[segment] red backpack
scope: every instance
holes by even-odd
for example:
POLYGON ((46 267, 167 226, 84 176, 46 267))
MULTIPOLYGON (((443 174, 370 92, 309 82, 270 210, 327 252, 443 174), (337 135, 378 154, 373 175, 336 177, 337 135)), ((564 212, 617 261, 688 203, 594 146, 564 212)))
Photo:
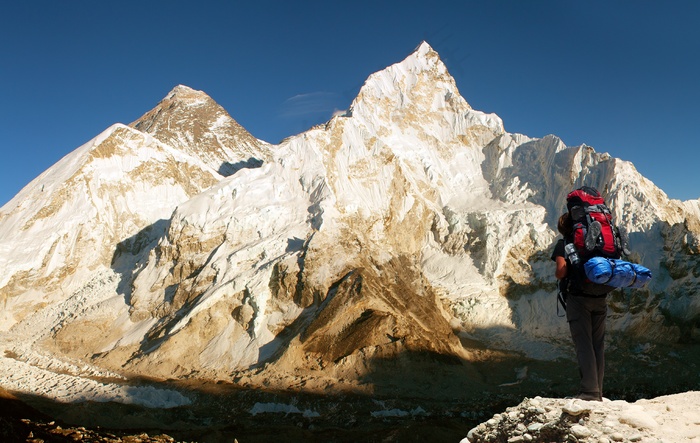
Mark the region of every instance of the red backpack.
POLYGON ((598 192, 595 188, 585 186, 571 192, 567 196, 567 205, 573 226, 573 242, 583 263, 592 256, 601 256, 611 258, 620 258, 623 248, 623 244, 618 228, 614 225, 611 212, 598 192))
POLYGON ((595 188, 584 186, 572 192, 567 195, 567 206, 573 227, 572 236, 565 239, 566 243, 573 242, 577 255, 576 263, 570 260, 572 266, 567 277, 560 281, 558 299, 562 306, 566 309, 566 295, 570 293, 577 294, 582 292, 591 296, 603 296, 615 289, 615 287, 600 283, 595 283, 586 276, 584 269, 584 263, 592 257, 599 256, 616 259, 620 258, 621 254, 629 255, 627 235, 625 229, 616 227, 613 222, 611 212, 598 192, 595 188))

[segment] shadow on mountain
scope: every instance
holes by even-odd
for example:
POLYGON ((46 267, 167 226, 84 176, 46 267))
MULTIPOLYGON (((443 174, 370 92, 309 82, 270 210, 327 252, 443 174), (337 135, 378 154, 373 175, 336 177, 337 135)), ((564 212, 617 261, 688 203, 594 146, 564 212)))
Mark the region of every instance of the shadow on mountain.
POLYGON ((604 194, 606 189, 606 184, 611 182, 614 172, 615 162, 606 154, 595 153, 593 148, 585 146, 567 149, 561 149, 564 145, 563 141, 554 135, 548 135, 542 138, 527 141, 519 145, 504 147, 500 145, 504 136, 499 136, 482 149, 486 159, 481 164, 483 176, 488 183, 494 199, 499 199, 503 196, 512 194, 512 187, 519 187, 528 191, 523 193, 528 201, 547 209, 544 220, 555 232, 558 218, 565 210, 565 195, 584 184, 595 187, 604 194), (580 168, 582 150, 584 156, 593 154, 597 159, 591 164, 587 164, 585 176, 580 175, 572 185, 571 189, 563 188, 562 184, 571 183, 572 172, 580 168), (584 177, 586 183, 580 182, 584 177))
POLYGON ((611 300, 617 312, 628 312, 638 316, 656 318, 657 322, 663 317, 663 325, 675 329, 674 333, 665 334, 670 341, 686 344, 700 344, 700 315, 692 300, 695 292, 695 285, 700 274, 700 224, 691 220, 686 220, 682 222, 671 224, 661 221, 654 224, 651 228, 641 232, 634 232, 629 235, 631 254, 630 261, 649 267, 653 274, 652 281, 643 289, 626 289, 611 300), (655 261, 651 262, 648 255, 649 251, 654 251, 655 261), (652 311, 661 315, 649 316, 652 311))
POLYGON ((486 386, 482 382, 482 376, 474 367, 471 362, 459 358, 453 355, 448 355, 425 351, 406 351, 392 356, 372 358, 364 363, 368 369, 367 373, 360 377, 360 382, 371 385, 373 393, 378 398, 404 399, 411 398, 429 401, 444 401, 460 403, 472 401, 485 391, 486 386))
MULTIPOLYGON (((323 301, 317 299, 309 306, 303 309, 300 315, 291 323, 283 328, 275 337, 272 341, 262 346, 259 352, 260 358, 260 362, 256 367, 263 366, 267 364, 276 362, 287 350, 292 340, 297 337, 301 337, 302 342, 308 333, 307 330, 318 314, 334 297, 337 292, 339 285, 343 283, 353 272, 351 271, 336 282, 330 287, 323 301)), ((300 239, 290 239, 288 250, 291 248, 297 248, 301 250, 304 241, 300 239)), ((303 284, 298 283, 296 287, 294 296, 295 300, 300 301, 303 284)), ((303 269, 303 253, 299 258, 300 276, 303 269)))
POLYGON ((111 267, 116 273, 120 275, 120 281, 117 288, 118 294, 123 295, 127 304, 131 304, 132 287, 132 283, 140 266, 144 264, 150 253, 157 245, 160 239, 166 236, 170 223, 170 219, 161 219, 143 229, 136 234, 118 243, 115 249, 111 262, 111 267))
POLYGON ((235 163, 225 162, 219 167, 218 173, 225 177, 228 177, 243 169, 252 169, 259 168, 264 164, 263 160, 258 159, 254 157, 250 157, 250 158, 244 161, 240 161, 235 163))
MULTIPOLYGON (((13 442, 26 441, 27 437, 34 431, 31 426, 27 421, 31 420, 35 422, 40 421, 50 421, 51 417, 28 405, 4 389, 0 388, 0 438, 4 441, 13 442)), ((41 435, 37 435, 36 438, 41 438, 41 435)))

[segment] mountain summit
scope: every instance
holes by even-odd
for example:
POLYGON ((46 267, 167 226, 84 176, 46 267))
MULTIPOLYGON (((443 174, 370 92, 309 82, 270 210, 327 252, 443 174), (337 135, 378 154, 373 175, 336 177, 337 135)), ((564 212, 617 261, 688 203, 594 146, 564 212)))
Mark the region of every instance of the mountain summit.
POLYGON ((229 115, 226 111, 206 94, 179 84, 153 109, 129 125, 138 130, 151 135, 166 144, 200 159, 225 177, 250 164, 258 164, 270 158, 269 145, 255 138, 234 120, 229 115))
MULTIPOLYGON (((618 343, 643 342, 665 359, 675 358, 656 345, 681 346, 699 340, 700 305, 696 298, 700 229, 698 204, 671 200, 627 162, 585 146, 569 147, 553 135, 538 139, 506 132, 500 117, 471 109, 436 52, 424 42, 404 60, 370 76, 346 113, 274 146, 253 137, 205 93, 179 85, 153 109, 129 126, 115 125, 47 170, 0 210, 0 297, 5 307, 0 328, 9 354, 0 361, 4 371, 38 370, 79 377, 83 374, 136 375, 162 379, 193 378, 265 389, 303 389, 312 392, 351 392, 430 399, 490 395, 511 379, 514 364, 533 365, 543 371, 531 377, 538 390, 562 383, 560 370, 545 370, 571 354, 565 322, 555 315, 555 281, 549 256, 557 235, 555 223, 570 190, 585 184, 599 188, 615 211, 615 219, 629 231, 635 258, 656 275, 650 287, 631 293, 619 290, 611 296, 610 336, 618 343)), ((639 356, 634 349, 619 345, 619 354, 633 364, 639 356)), ((697 378, 689 363, 678 367, 697 378)))

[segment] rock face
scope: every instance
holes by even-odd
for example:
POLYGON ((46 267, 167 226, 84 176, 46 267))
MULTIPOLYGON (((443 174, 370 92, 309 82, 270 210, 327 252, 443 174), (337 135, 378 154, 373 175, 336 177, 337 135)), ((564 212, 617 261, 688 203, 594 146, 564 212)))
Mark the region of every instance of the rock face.
POLYGON ((632 403, 620 400, 612 401, 605 399, 602 403, 571 399, 534 398, 525 400, 517 406, 508 408, 504 413, 500 413, 471 430, 462 443, 495 442, 548 442, 559 441, 623 442, 692 441, 700 437, 699 415, 700 392, 687 393, 661 397, 651 400, 642 400, 632 403))
MULTIPOLYGON (((383 368, 447 364, 477 390, 491 381, 472 365, 514 356, 546 362, 571 355, 565 321, 555 316, 555 282, 549 256, 556 237, 556 222, 569 190, 585 184, 599 188, 614 211, 615 219, 629 231, 635 259, 651 269, 655 278, 646 289, 613 294, 609 329, 620 352, 640 356, 659 344, 698 343, 700 303, 694 295, 698 284, 700 240, 699 203, 673 201, 627 163, 586 146, 568 147, 554 135, 538 139, 506 132, 499 117, 473 110, 463 98, 437 53, 424 42, 405 60, 370 76, 346 113, 274 147, 251 136, 206 94, 177 86, 158 106, 129 126, 116 125, 72 153, 36 179, 0 210, 0 298, 3 302, 2 339, 16 360, 42 366, 39 354, 64 361, 63 372, 78 367, 158 377, 233 381, 250 386, 376 391, 383 382, 405 393, 416 388, 377 378, 383 368), (641 344, 643 348, 624 348, 622 339, 641 344)), ((435 393, 435 383, 423 387, 424 394, 435 393)))
POLYGON ((172 90, 156 107, 129 125, 138 130, 151 135, 163 143, 199 159, 223 176, 228 176, 243 168, 257 167, 270 158, 270 145, 255 138, 235 121, 226 111, 203 92, 180 85, 172 90))

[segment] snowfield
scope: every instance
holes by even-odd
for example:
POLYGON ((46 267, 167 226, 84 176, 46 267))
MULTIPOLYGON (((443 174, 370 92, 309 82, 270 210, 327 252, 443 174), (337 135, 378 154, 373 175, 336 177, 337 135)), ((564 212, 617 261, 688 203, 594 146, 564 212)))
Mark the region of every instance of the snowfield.
POLYGON ((150 386, 130 386, 126 384, 106 383, 83 377, 57 373, 50 370, 36 367, 7 357, 0 359, 0 377, 3 381, 3 388, 14 392, 46 397, 59 402, 114 402, 139 405, 150 408, 170 408, 187 405, 191 403, 188 398, 176 391, 161 389, 150 386))

